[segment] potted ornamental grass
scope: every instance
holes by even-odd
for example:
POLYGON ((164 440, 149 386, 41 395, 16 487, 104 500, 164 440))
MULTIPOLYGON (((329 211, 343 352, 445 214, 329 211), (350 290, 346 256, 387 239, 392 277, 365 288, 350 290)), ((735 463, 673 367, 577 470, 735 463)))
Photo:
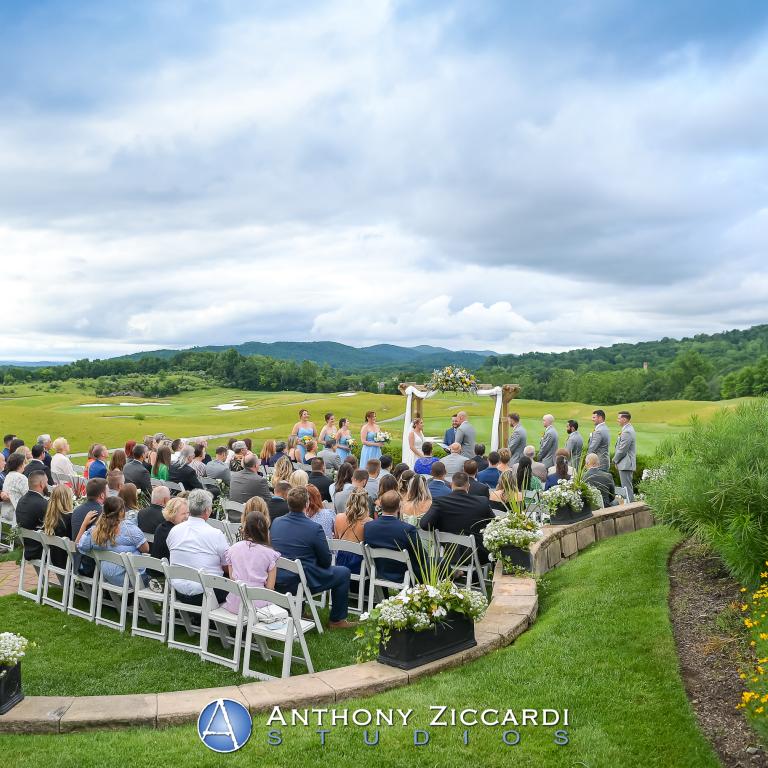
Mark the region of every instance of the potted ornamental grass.
POLYGON ((358 661, 377 660, 384 664, 404 669, 410 669, 475 646, 474 623, 482 618, 489 604, 484 593, 457 586, 450 578, 449 554, 440 564, 430 557, 419 565, 425 582, 404 589, 400 593, 381 602, 369 613, 363 613, 355 637, 360 644, 358 661))
POLYGON ((0 636, 0 715, 7 712, 24 698, 21 677, 21 660, 25 655, 27 648, 34 647, 27 639, 19 635, 4 631, 0 636))

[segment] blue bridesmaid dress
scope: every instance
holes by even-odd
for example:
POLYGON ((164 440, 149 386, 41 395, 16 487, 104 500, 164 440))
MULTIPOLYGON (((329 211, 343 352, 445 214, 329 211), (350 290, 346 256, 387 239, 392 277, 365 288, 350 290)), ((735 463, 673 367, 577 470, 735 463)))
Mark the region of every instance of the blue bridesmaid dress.
MULTIPOLYGON (((362 447, 359 465, 361 468, 365 468, 367 463, 371 459, 380 459, 382 452, 381 446, 374 446, 363 445, 362 447)), ((375 438, 376 432, 370 431, 366 433, 366 440, 371 441, 375 438)))
POLYGON ((344 436, 338 440, 337 445, 337 454, 340 458, 342 462, 350 455, 350 450, 348 444, 349 440, 349 436, 344 436))
MULTIPOLYGON (((313 437, 314 430, 308 428, 300 427, 297 433, 297 437, 300 441, 302 437, 313 437)), ((298 446, 300 451, 301 462, 304 463, 304 459, 306 451, 306 449, 303 443, 299 442, 298 446)))

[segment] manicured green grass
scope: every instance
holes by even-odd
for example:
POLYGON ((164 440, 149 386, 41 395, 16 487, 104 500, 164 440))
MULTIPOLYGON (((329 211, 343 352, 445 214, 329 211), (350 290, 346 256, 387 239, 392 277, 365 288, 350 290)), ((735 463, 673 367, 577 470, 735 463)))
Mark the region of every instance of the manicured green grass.
MULTIPOLYGON (((165 400, 170 406, 120 407, 119 402, 143 402, 130 398, 98 398, 88 388, 81 389, 69 381, 57 391, 47 391, 28 385, 18 385, 1 402, 4 429, 17 432, 29 442, 44 432, 68 437, 74 452, 84 452, 92 442, 101 441, 118 448, 130 439, 142 439, 144 435, 161 431, 173 436, 216 434, 248 430, 258 446, 266 438, 286 438, 296 420, 300 406, 309 408, 319 431, 323 424, 323 413, 330 411, 350 419, 355 434, 359 433, 367 410, 376 410, 379 419, 396 441, 401 438, 405 399, 398 395, 379 395, 361 392, 347 398, 335 394, 310 394, 293 392, 265 393, 216 388, 183 393, 165 400), (240 398, 250 410, 220 412, 212 407, 240 398), (108 403, 109 407, 85 408, 79 406, 89 403, 108 403)), ((707 402, 662 401, 606 407, 609 424, 615 437, 617 411, 624 409, 632 411, 638 435, 638 449, 641 454, 650 454, 663 438, 680 433, 694 414, 706 419, 722 407, 729 407, 738 401, 707 402)), ((493 400, 466 394, 442 393, 425 402, 425 434, 442 437, 453 413, 464 408, 478 429, 478 439, 490 442, 493 400)), ((567 402, 554 403, 530 400, 517 400, 512 407, 521 413, 531 443, 537 446, 542 429, 541 416, 548 412, 556 416, 556 426, 564 443, 566 420, 576 418, 585 437, 591 430, 590 414, 596 405, 567 402)))
MULTIPOLYGON (((256 715, 252 739, 240 752, 225 758, 205 749, 192 726, 153 731, 148 729, 55 736, 0 736, 0 753, 13 766, 36 766, 48 762, 63 766, 99 766, 109 763, 156 766, 192 763, 196 766, 245 765, 294 766, 332 765, 336 768, 354 768, 374 764, 389 766, 573 766, 713 768, 719 763, 696 725, 681 683, 667 608, 667 558, 679 535, 664 526, 604 541, 548 576, 540 592, 540 615, 533 627, 508 648, 493 653, 466 666, 427 678, 415 685, 362 700, 338 703, 338 708, 412 708, 415 713, 407 728, 382 728, 379 747, 364 747, 361 728, 334 728, 323 749, 314 728, 283 728, 283 746, 267 746, 267 714, 256 715), (470 729, 470 745, 462 746, 462 728, 429 728, 429 707, 433 705, 521 710, 525 708, 569 708, 571 720, 568 746, 554 745, 552 728, 520 728, 522 739, 518 746, 503 746, 500 728, 478 726, 470 729), (412 726, 431 731, 430 745, 414 747, 412 726)), ((94 659, 94 675, 105 669, 94 659)))
MULTIPOLYGON (((148 693, 241 684, 254 681, 220 665, 202 661, 191 653, 175 649, 148 638, 136 637, 65 614, 51 606, 40 606, 27 599, 14 595, 0 598, 0 631, 18 632, 38 645, 29 652, 23 663, 24 687, 28 695, 101 695, 131 693, 148 693)), ((306 635, 315 669, 322 670, 354 663, 356 650, 352 638, 354 629, 327 631, 320 637, 313 631, 306 635)), ((251 668, 279 676, 281 660, 275 657, 267 664, 254 649, 251 658, 251 668)), ((214 639, 210 646, 212 651, 222 653, 222 646, 214 639)), ((307 669, 295 663, 292 673, 301 675, 307 669)), ((176 637, 185 642, 189 639, 181 629, 176 637)), ((104 615, 115 618, 114 612, 107 610, 104 615)), ((327 628, 327 616, 321 611, 321 616, 327 628)))

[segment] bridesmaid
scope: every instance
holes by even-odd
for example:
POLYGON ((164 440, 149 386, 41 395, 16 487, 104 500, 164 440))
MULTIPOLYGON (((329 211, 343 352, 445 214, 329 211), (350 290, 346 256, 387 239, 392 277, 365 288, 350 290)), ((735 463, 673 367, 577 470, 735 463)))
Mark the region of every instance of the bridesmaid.
MULTIPOLYGON (((309 411, 302 408, 299 412, 299 420, 294 426, 290 435, 296 436, 299 441, 304 437, 308 437, 317 438, 317 431, 315 425, 310 419, 309 411)), ((304 463, 305 449, 303 443, 299 442, 299 458, 301 463, 304 463)))
POLYGON ((326 413, 324 417, 325 419, 325 424, 320 433, 318 440, 318 444, 322 447, 324 447, 325 440, 329 438, 335 438, 337 430, 335 422, 335 417, 333 413, 326 413))
POLYGON ((362 447, 359 465, 364 469, 370 459, 380 459, 382 452, 382 444, 374 441, 376 433, 380 431, 376 419, 376 415, 374 411, 370 411, 365 414, 366 421, 360 431, 362 447))
POLYGON ((422 446, 424 442, 423 425, 424 423, 422 418, 416 418, 412 423, 412 427, 408 437, 409 446, 416 459, 423 457, 422 446))
POLYGON ((340 458, 342 462, 350 455, 350 451, 349 442, 351 438, 350 426, 347 418, 341 418, 339 422, 339 429, 336 434, 337 446, 337 454, 340 458))

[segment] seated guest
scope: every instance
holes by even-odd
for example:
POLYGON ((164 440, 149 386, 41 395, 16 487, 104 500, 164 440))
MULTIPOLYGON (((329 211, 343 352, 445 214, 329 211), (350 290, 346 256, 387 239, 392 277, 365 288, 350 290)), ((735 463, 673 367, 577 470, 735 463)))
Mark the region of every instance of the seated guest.
MULTIPOLYGON (((272 522, 270 533, 273 546, 287 559, 301 560, 309 588, 313 593, 331 589, 330 629, 346 628, 354 625, 347 620, 350 570, 342 566, 332 566, 332 557, 325 534, 321 526, 306 516, 305 511, 310 503, 307 488, 292 488, 287 497, 290 512, 272 522)), ((279 592, 295 593, 298 586, 298 579, 294 574, 284 571, 278 571, 275 589, 279 592)))
POLYGON ((245 458, 248 451, 246 443, 241 440, 233 442, 232 448, 234 455, 229 464, 229 468, 232 473, 242 471, 245 458))
MULTIPOLYGON (((411 480, 416 474, 413 470, 407 469, 399 475, 397 490, 401 498, 404 499, 407 495, 409 485, 411 480)), ((424 477, 426 483, 429 481, 424 477)))
POLYGON ((541 481, 533 472, 533 463, 529 457, 524 455, 517 464, 517 468, 514 473, 516 478, 516 484, 518 491, 524 494, 527 491, 537 491, 542 490, 543 486, 541 481))
POLYGON ((303 459, 303 464, 310 465, 312 460, 317 457, 317 443, 315 439, 310 439, 306 444, 303 459))
POLYGON ((359 468, 359 463, 357 457, 353 454, 349 454, 343 462, 348 463, 352 466, 353 470, 359 468))
POLYGON ((486 484, 477 481, 478 468, 476 462, 473 460, 464 461, 463 470, 469 477, 469 495, 475 495, 489 497, 490 490, 486 484))
POLYGON ((320 493, 316 486, 309 484, 306 487, 309 498, 308 505, 306 511, 307 516, 322 527, 327 538, 332 538, 333 534, 333 527, 335 519, 335 514, 331 509, 324 507, 320 493))
POLYGON ((5 472, 6 460, 0 451, 0 493, 3 487, 3 483, 5 479, 5 472))
POLYGON ((317 488, 323 501, 331 502, 330 488, 332 484, 332 479, 325 474, 326 465, 323 458, 319 456, 311 460, 311 464, 312 470, 308 477, 308 483, 317 488))
MULTIPOLYGON (((422 544, 416 527, 400 519, 400 496, 394 491, 389 491, 380 498, 381 513, 377 519, 366 523, 363 529, 363 542, 370 547, 408 552, 417 580, 421 578, 421 564, 427 562, 428 558, 422 544)), ((378 558, 376 562, 377 577, 396 582, 402 581, 406 570, 405 564, 395 561, 378 558)))
POLYGON ((337 474, 335 482, 329 489, 329 492, 332 500, 334 499, 336 493, 346 490, 351 487, 352 475, 354 471, 352 467, 349 463, 343 462, 337 474))
POLYGON ((109 471, 107 475, 107 488, 108 486, 107 497, 113 497, 118 496, 120 490, 124 484, 124 476, 121 470, 114 469, 109 471))
POLYGON ((393 459, 391 455, 387 454, 382 454, 379 459, 381 467, 381 471, 382 475, 391 474, 393 459))
POLYGON ((510 469, 511 453, 509 450, 510 449, 502 448, 498 450, 499 460, 497 469, 502 473, 510 469))
MULTIPOLYGON (((567 460, 570 468, 569 471, 569 477, 573 476, 574 469, 571 465, 571 453, 569 449, 565 448, 559 448, 555 453, 555 463, 558 456, 559 457, 565 457, 567 460)), ((556 471, 556 462, 553 466, 548 468, 548 477, 554 475, 556 471)))
MULTIPOLYGON (((95 478, 88 481, 86 485, 86 501, 74 509, 72 515, 72 532, 76 537, 87 520, 89 526, 101 512, 107 495, 107 482, 102 478, 95 478)), ((95 563, 91 557, 81 557, 79 553, 75 553, 74 561, 74 567, 81 575, 92 576, 94 572, 95 563)))
POLYGON ((407 491, 402 501, 400 509, 401 513, 404 518, 419 518, 431 507, 432 501, 432 496, 429 489, 427 478, 423 475, 414 474, 411 478, 408 484, 407 491))
POLYGON ((68 442, 64 437, 60 437, 53 441, 52 447, 54 452, 51 462, 51 469, 52 473, 73 476, 76 474, 74 467, 68 456, 70 449, 68 442))
POLYGON ((379 494, 378 489, 379 481, 382 476, 380 459, 369 459, 366 466, 368 474, 368 480, 366 484, 366 489, 372 499, 376 499, 379 494))
POLYGON ((445 465, 440 461, 433 463, 431 470, 431 479, 428 484, 429 491, 433 499, 447 495, 451 492, 451 488, 445 480, 446 476, 446 472, 445 465))
MULTIPOLYGON (((72 520, 73 501, 71 490, 67 485, 58 485, 51 490, 42 527, 43 532, 50 536, 58 536, 73 540, 71 524, 72 520)), ((67 554, 58 548, 50 547, 50 555, 53 565, 60 568, 65 568, 67 563, 67 554)))
MULTIPOLYGON (((535 447, 532 445, 527 445, 524 450, 524 457, 527 457, 531 462, 531 470, 533 475, 541 482, 542 486, 546 482, 548 471, 547 467, 541 462, 535 460, 535 447)), ((513 471, 517 472, 517 465, 513 465, 513 471)))
POLYGON ((216 480, 222 480, 225 485, 229 486, 231 479, 231 471, 227 460, 228 450, 225 446, 220 446, 216 448, 214 459, 206 465, 206 476, 216 480))
POLYGON ((275 449, 275 453, 268 458, 267 466, 274 467, 281 458, 286 457, 287 459, 287 451, 286 453, 287 446, 284 441, 276 442, 275 449))
MULTIPOLYGON (((99 514, 93 526, 85 530, 85 521, 78 536, 77 548, 80 553, 87 554, 95 550, 106 550, 119 553, 144 554, 149 552, 149 545, 144 535, 134 523, 125 519, 125 505, 120 497, 112 497, 105 500, 103 512, 99 514)), ((113 563, 103 562, 101 566, 101 574, 111 584, 118 586, 123 584, 126 569, 113 563)), ((145 576, 144 570, 139 570, 140 575, 145 576)))
POLYGON ((288 481, 291 485, 291 487, 306 487, 308 484, 308 474, 303 470, 299 469, 293 471, 288 481))
POLYGON ((143 440, 143 444, 145 447, 145 451, 143 455, 142 462, 147 470, 147 471, 151 473, 153 467, 156 459, 157 447, 158 447, 152 435, 146 435, 143 440))
POLYGON ((138 527, 145 533, 153 534, 158 526, 164 522, 163 509, 170 500, 170 490, 164 486, 158 486, 152 489, 150 505, 138 512, 137 521, 138 527))
POLYGON ((486 445, 478 443, 474 447, 474 451, 475 455, 473 459, 477 465, 478 473, 483 471, 489 466, 489 462, 485 455, 486 445))
POLYGON ((295 435, 291 435, 288 439, 286 453, 287 457, 293 464, 302 463, 302 459, 301 448, 298 444, 298 437, 295 435))
POLYGON ((490 491, 490 496, 489 498, 491 509, 503 512, 508 512, 511 508, 513 498, 521 502, 522 498, 522 494, 517 490, 517 482, 515 474, 512 470, 508 470, 501 474, 496 488, 490 491))
POLYGON ((42 444, 38 443, 31 447, 32 458, 25 467, 23 473, 28 477, 33 471, 44 471, 49 485, 53 485, 53 480, 50 468, 45 465, 43 458, 45 452, 42 444))
POLYGON ((279 481, 274 484, 274 489, 271 498, 267 503, 269 516, 271 521, 288 513, 287 499, 287 495, 291 487, 290 483, 286 481, 279 481))
POLYGON ((275 440, 271 439, 267 439, 263 444, 259 456, 260 466, 274 466, 270 461, 277 453, 275 440))
MULTIPOLYGON (((363 531, 366 524, 371 522, 369 500, 367 492, 362 488, 356 488, 350 495, 347 501, 344 513, 335 515, 333 538, 363 544, 363 531)), ((337 553, 336 564, 345 566, 353 573, 359 573, 363 555, 341 551, 337 553)))
POLYGON ((545 491, 558 484, 560 480, 567 480, 571 477, 572 469, 570 465, 569 458, 561 454, 559 449, 556 455, 554 468, 548 474, 545 486, 545 491))
POLYGON ((381 476, 378 486, 378 495, 374 502, 374 512, 372 517, 377 517, 379 512, 379 500, 384 493, 391 491, 398 492, 398 481, 390 474, 381 476))
POLYGON ((50 470, 52 458, 50 452, 52 449, 52 440, 50 434, 43 434, 38 437, 36 443, 43 446, 43 453, 42 460, 46 467, 50 470))
POLYGON ((230 501, 244 503, 254 496, 258 496, 266 502, 271 498, 268 480, 259 474, 258 458, 252 454, 244 459, 242 471, 232 473, 231 476, 229 497, 230 501))
POLYGON ((22 438, 14 437, 11 441, 9 445, 9 450, 10 454, 17 452, 20 447, 25 446, 25 442, 22 438))
POLYGON ((171 443, 171 464, 172 468, 175 464, 178 464, 181 460, 181 452, 185 445, 185 440, 181 438, 175 438, 171 443))
POLYGON ((590 453, 586 455, 585 466, 586 470, 583 477, 586 482, 595 488, 601 493, 605 507, 612 506, 617 503, 615 484, 611 473, 600 468, 600 457, 594 453, 590 453))
MULTIPOLYGON (((228 575, 228 566, 227 561, 228 543, 224 534, 206 523, 212 512, 213 496, 207 490, 193 489, 187 498, 189 518, 173 527, 167 537, 167 546, 170 553, 170 565, 185 565, 212 575, 228 575)), ((203 589, 199 583, 182 579, 173 579, 173 585, 178 600, 189 604, 202 605, 203 597, 203 589)), ((219 604, 225 600, 227 593, 222 590, 214 590, 219 604)))
POLYGON ((414 464, 414 472, 423 475, 430 475, 431 467, 438 459, 433 456, 433 444, 429 441, 425 441, 421 448, 423 456, 417 459, 414 464))
POLYGON ((152 489, 150 474, 143 462, 147 451, 146 447, 143 443, 134 446, 130 459, 126 462, 123 473, 126 482, 134 484, 138 490, 145 494, 147 498, 151 497, 152 489))
POLYGON ((178 463, 172 464, 170 472, 170 481, 183 485, 184 490, 198 489, 202 490, 202 485, 195 470, 190 466, 194 458, 194 449, 190 446, 185 446, 180 451, 178 463))
MULTIPOLYGON (((244 510, 241 525, 241 539, 231 546, 227 552, 226 561, 230 568, 230 578, 251 587, 274 589, 277 573, 276 563, 281 554, 270 545, 270 518, 263 500, 257 497, 253 499, 256 505, 253 509, 244 510)), ((230 612, 237 615, 240 607, 240 598, 229 592, 223 607, 230 612)), ((267 601, 253 600, 253 608, 263 608, 270 605, 267 601)))
POLYGON ((290 478, 294 471, 293 461, 286 457, 282 457, 275 465, 275 470, 272 477, 273 483, 281 481, 290 481, 290 478))
POLYGON ((335 438, 329 437, 325 439, 324 449, 318 453, 318 457, 323 460, 325 466, 325 470, 337 470, 341 467, 342 460, 336 450, 336 446, 337 444, 335 438))
POLYGON ((424 530, 434 529, 444 532, 459 535, 466 535, 470 534, 474 536, 481 564, 488 563, 488 553, 483 545, 482 531, 494 517, 488 498, 469 495, 469 478, 463 471, 455 473, 452 479, 452 491, 447 495, 433 499, 432 507, 420 519, 420 527, 424 530))
MULTIPOLYGON (((25 495, 20 499, 16 508, 16 522, 19 527, 30 530, 39 530, 43 525, 48 501, 45 495, 47 488, 47 478, 44 470, 35 470, 27 478, 29 489, 25 495)), ((24 539, 24 555, 27 560, 36 560, 42 556, 43 549, 40 543, 24 539)))
POLYGON ((167 544, 167 537, 173 527, 189 518, 189 513, 187 499, 178 496, 168 500, 162 511, 163 520, 157 527, 154 532, 154 539, 151 545, 150 552, 152 556, 162 560, 164 558, 170 561, 170 553, 167 544))
POLYGON ((197 443, 193 445, 194 453, 194 457, 190 465, 195 471, 198 477, 205 477, 207 473, 206 471, 205 454, 205 446, 201 443, 197 443))
POLYGON ((15 517, 15 511, 22 497, 29 491, 28 478, 22 473, 27 460, 23 455, 12 453, 6 461, 5 476, 2 493, 2 515, 4 519, 13 521, 15 517))
POLYGON ((137 489, 133 483, 125 483, 117 494, 123 500, 125 507, 125 518, 130 521, 136 524, 139 508, 137 489))
POLYGON ((410 470, 409 465, 403 462, 401 462, 394 466, 392 470, 392 474, 399 480, 403 473, 410 470))
MULTIPOLYGON (((353 471, 350 486, 342 491, 336 492, 334 496, 334 508, 337 514, 341 514, 345 513, 346 504, 353 489, 361 488, 367 491, 367 484, 369 477, 367 470, 358 469, 353 471)), ((370 499, 371 514, 373 514, 373 499, 370 499)))
POLYGON ((93 449, 93 460, 88 467, 88 479, 101 478, 106 479, 107 475, 107 464, 108 452, 105 446, 101 444, 96 444, 93 449))
POLYGON ((171 450, 169 446, 165 445, 160 445, 156 453, 156 457, 151 472, 151 477, 161 480, 166 481, 170 480, 171 458, 171 450))
POLYGON ((456 472, 463 472, 463 467, 466 459, 462 454, 462 449, 460 443, 454 442, 449 447, 449 454, 442 459, 446 472, 446 481, 450 482, 452 475, 456 472))
POLYGON ((8 434, 3 437, 4 447, 2 453, 3 457, 7 460, 11 453, 10 446, 11 442, 17 437, 12 434, 8 434))
MULTIPOLYGON (((116 469, 122 472, 127 462, 127 453, 122 449, 116 449, 112 455, 108 467, 108 472, 116 469)), ((135 446, 135 441, 129 441, 127 445, 135 446)))

